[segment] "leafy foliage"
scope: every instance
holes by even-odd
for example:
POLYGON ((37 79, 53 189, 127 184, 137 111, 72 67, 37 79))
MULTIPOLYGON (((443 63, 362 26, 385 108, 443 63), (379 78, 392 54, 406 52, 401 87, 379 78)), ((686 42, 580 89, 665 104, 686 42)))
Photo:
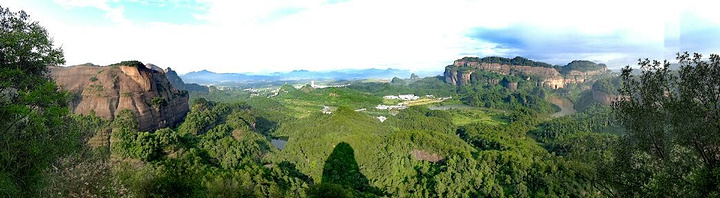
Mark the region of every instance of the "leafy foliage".
POLYGON ((545 67, 551 67, 553 66, 547 63, 533 61, 523 57, 518 56, 512 59, 508 58, 494 56, 490 56, 488 57, 481 58, 475 57, 464 57, 458 60, 461 61, 475 62, 490 63, 495 63, 509 65, 520 65, 524 66, 545 67))
POLYGON ((135 60, 131 60, 127 61, 122 61, 118 63, 115 63, 108 66, 129 66, 139 68, 146 68, 145 64, 142 63, 142 62, 135 60))
POLYGON ((0 196, 8 197, 27 196, 35 196, 42 187, 41 180, 41 172, 56 159, 70 153, 79 147, 81 138, 80 132, 74 128, 67 108, 68 96, 65 92, 60 92, 55 83, 50 80, 46 74, 48 65, 56 65, 64 63, 62 50, 53 46, 53 42, 48 33, 38 22, 32 21, 24 11, 13 12, 6 8, 0 7, 0 80, 0 139, 0 186, 0 196))
POLYGON ((373 82, 352 84, 347 88, 378 96, 405 94, 412 94, 421 96, 423 95, 450 96, 455 94, 455 86, 448 84, 443 81, 442 76, 437 76, 435 77, 428 77, 416 80, 410 83, 406 86, 390 83, 381 83, 373 82))
POLYGON ((503 87, 495 86, 485 88, 476 86, 474 87, 462 87, 462 92, 463 96, 461 99, 464 103, 472 106, 499 109, 506 109, 510 110, 524 108, 529 108, 542 113, 549 113, 559 111, 558 107, 548 102, 541 97, 540 96, 544 95, 544 90, 541 88, 536 88, 531 91, 533 92, 521 91, 511 92, 503 87))
POLYGON ((712 54, 709 61, 703 61, 701 55, 697 54, 691 57, 688 53, 678 54, 677 58, 682 68, 676 73, 670 71, 668 62, 651 61, 647 59, 638 61, 643 71, 638 77, 634 76, 630 67, 623 68, 621 98, 614 106, 618 118, 627 130, 627 135, 622 137, 620 146, 616 151, 614 165, 610 180, 621 196, 658 196, 670 194, 679 196, 712 197, 720 196, 720 186, 718 162, 720 161, 720 133, 720 113, 718 102, 720 75, 720 56, 712 54))
POLYGON ((608 67, 604 64, 598 64, 591 61, 583 60, 574 60, 566 65, 561 67, 556 68, 562 73, 565 74, 570 72, 570 71, 574 70, 582 72, 592 71, 596 71, 607 68, 608 67))
POLYGON ((167 101, 164 98, 160 97, 156 97, 151 100, 151 104, 155 107, 160 107, 165 106, 167 105, 167 101))
POLYGON ((619 95, 618 91, 617 91, 620 87, 620 78, 608 78, 606 79, 597 80, 592 86, 591 89, 583 92, 580 96, 576 103, 575 108, 579 111, 583 112, 587 110, 593 106, 604 103, 603 102, 596 99, 596 95, 602 99, 602 96, 611 97, 610 99, 616 99, 613 97, 619 95))
POLYGON ((170 129, 160 129, 152 133, 136 131, 137 124, 130 111, 122 111, 113 122, 113 155, 133 161, 139 160, 141 169, 133 168, 133 163, 120 164, 116 173, 121 184, 127 186, 129 195, 145 197, 154 196, 188 196, 192 197, 217 196, 250 196, 271 197, 304 195, 304 186, 311 182, 310 178, 297 171, 293 165, 282 162, 269 166, 262 160, 265 155, 275 151, 266 138, 255 127, 260 125, 254 121, 259 116, 254 114, 249 105, 242 103, 231 104, 210 102, 202 99, 195 100, 192 111, 185 122, 180 126, 178 131, 170 129))

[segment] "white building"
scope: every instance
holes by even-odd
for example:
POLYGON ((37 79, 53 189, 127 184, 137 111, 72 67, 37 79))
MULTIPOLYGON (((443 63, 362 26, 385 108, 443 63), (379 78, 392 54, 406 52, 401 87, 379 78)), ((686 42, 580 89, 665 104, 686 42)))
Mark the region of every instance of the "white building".
POLYGON ((414 95, 415 94, 407 94, 405 95, 398 95, 399 98, 403 100, 415 100, 419 99, 419 97, 414 95))
POLYGON ((323 106, 322 112, 325 114, 331 114, 332 112, 330 108, 331 107, 325 106, 323 106))
POLYGON ((383 110, 398 109, 402 110, 407 108, 408 107, 402 104, 404 103, 400 103, 397 105, 391 105, 393 106, 383 105, 381 104, 375 107, 377 109, 383 110))
POLYGON ((385 99, 401 99, 397 96, 393 95, 388 95, 383 97, 385 99))
POLYGON ((378 105, 374 108, 378 109, 385 110, 389 109, 389 106, 380 104, 381 105, 378 105))
POLYGON ((387 117, 383 116, 378 116, 377 119, 381 122, 385 122, 383 121, 387 120, 387 117))
POLYGON ((329 87, 328 86, 318 85, 315 84, 314 81, 314 80, 311 80, 311 87, 314 88, 320 89, 325 88, 329 87))

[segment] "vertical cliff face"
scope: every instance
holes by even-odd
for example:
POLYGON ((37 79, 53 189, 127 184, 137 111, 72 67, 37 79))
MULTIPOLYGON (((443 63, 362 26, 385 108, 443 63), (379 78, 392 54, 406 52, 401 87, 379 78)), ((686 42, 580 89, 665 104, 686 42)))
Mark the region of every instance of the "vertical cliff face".
POLYGON ((175 89, 168 80, 163 70, 154 67, 132 66, 83 66, 61 67, 50 67, 51 75, 61 88, 71 93, 73 97, 70 106, 75 114, 89 114, 93 111, 97 116, 107 119, 113 119, 117 113, 125 109, 131 110, 136 117, 141 131, 149 131, 174 125, 182 121, 189 110, 187 92, 175 89))
POLYGON ((458 73, 457 69, 451 66, 447 66, 445 69, 444 74, 444 78, 446 83, 451 83, 449 84, 457 85, 458 83, 457 77, 458 73))
POLYGON ((582 83, 591 79, 595 76, 607 73, 608 71, 605 65, 593 63, 589 61, 574 61, 566 66, 558 68, 549 66, 549 64, 531 61, 520 57, 513 59, 508 59, 495 57, 483 58, 483 59, 468 57, 454 61, 453 65, 446 66, 444 76, 446 82, 455 85, 468 85, 471 81, 470 77, 473 72, 478 71, 486 71, 504 75, 534 77, 540 79, 537 85, 555 89, 562 88, 571 83, 582 83), (527 65, 517 65, 519 64, 529 64, 527 65))
POLYGON ((185 86, 186 86, 183 80, 179 77, 177 73, 169 67, 168 68, 164 70, 164 72, 168 80, 173 86, 175 88, 179 90, 187 90, 185 86))

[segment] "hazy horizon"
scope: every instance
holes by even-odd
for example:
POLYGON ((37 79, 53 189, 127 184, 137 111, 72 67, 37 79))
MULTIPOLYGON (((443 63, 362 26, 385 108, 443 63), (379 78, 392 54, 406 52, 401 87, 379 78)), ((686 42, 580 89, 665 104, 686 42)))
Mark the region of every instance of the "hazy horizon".
POLYGON ((2 5, 16 11, 23 10, 48 30, 56 45, 63 48, 68 66, 89 63, 106 65, 126 60, 135 60, 172 68, 182 74, 194 71, 208 70, 218 73, 258 73, 287 72, 295 70, 326 71, 344 69, 388 68, 415 71, 442 71, 443 67, 464 56, 493 56, 512 57, 519 56, 556 65, 564 65, 573 60, 587 60, 607 64, 610 69, 636 64, 638 58, 673 59, 676 52, 687 51, 707 54, 720 52, 720 41, 711 37, 720 34, 720 13, 714 12, 711 5, 696 3, 660 4, 649 1, 630 2, 622 1, 587 2, 561 1, 537 2, 514 1, 492 2, 468 1, 420 2, 412 1, 263 1, 259 2, 208 0, 153 1, 139 0, 43 0, 35 1, 9 0, 2 5))

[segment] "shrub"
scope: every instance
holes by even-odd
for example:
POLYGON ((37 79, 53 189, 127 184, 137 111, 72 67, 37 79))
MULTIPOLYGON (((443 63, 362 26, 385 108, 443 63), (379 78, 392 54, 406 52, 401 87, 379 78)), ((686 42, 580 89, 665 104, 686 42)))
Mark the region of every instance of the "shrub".
POLYGON ((164 98, 160 97, 156 97, 152 99, 151 104, 156 107, 165 106, 167 105, 167 101, 164 98))
POLYGON ((122 62, 109 65, 110 66, 131 66, 141 68, 145 68, 145 66, 142 62, 135 60, 130 60, 128 61, 122 61, 122 62))

